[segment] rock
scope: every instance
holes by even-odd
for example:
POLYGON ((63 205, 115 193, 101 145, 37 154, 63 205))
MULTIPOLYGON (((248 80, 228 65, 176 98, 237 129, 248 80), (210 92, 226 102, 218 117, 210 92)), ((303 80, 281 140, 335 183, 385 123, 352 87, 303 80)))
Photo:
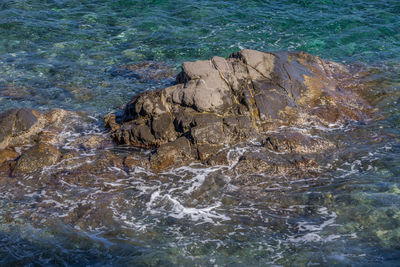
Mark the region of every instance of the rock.
POLYGON ((41 139, 44 141, 51 143, 56 143, 59 138, 57 136, 62 128, 62 120, 67 116, 69 116, 76 113, 66 111, 61 109, 53 109, 43 113, 39 112, 39 111, 23 108, 21 109, 12 109, 0 114, 0 149, 4 149, 8 147, 21 145, 32 144, 41 139))
POLYGON ((4 96, 8 98, 10 98, 14 100, 19 100, 28 99, 35 95, 35 90, 32 88, 24 86, 22 86, 14 84, 6 84, 5 86, 1 86, 0 89, 0 93, 4 96))
POLYGON ((56 129, 58 130, 52 129, 51 131, 49 130, 45 130, 41 131, 38 135, 38 142, 41 143, 47 143, 53 145, 55 145, 59 143, 60 141, 60 135, 61 129, 56 129))
POLYGON ((75 139, 70 145, 70 146, 83 149, 85 150, 98 149, 104 146, 107 142, 106 138, 104 136, 100 135, 85 135, 75 139))
POLYGON ((194 205, 194 206, 200 203, 205 202, 211 198, 216 197, 221 195, 223 187, 229 182, 229 179, 218 173, 214 173, 205 177, 204 181, 203 182, 200 187, 199 187, 191 194, 190 199, 187 203, 184 204, 189 205, 194 205))
POLYGON ((45 167, 50 166, 54 164, 60 159, 61 153, 53 146, 49 144, 43 143, 39 143, 39 144, 31 148, 24 152, 18 160, 13 173, 15 175, 21 174, 28 173, 41 170, 45 167))
MULTIPOLYGON (((222 165, 228 165, 229 163, 227 157, 227 151, 225 150, 219 150, 218 152, 214 153, 207 158, 206 159, 206 164, 211 165, 209 166, 222 165)), ((199 155, 201 161, 201 155, 199 155)))
POLYGON ((7 161, 15 160, 19 155, 19 154, 12 149, 3 149, 1 150, 0 151, 0 164, 2 164, 7 161))
POLYGON ((75 159, 79 158, 80 155, 81 154, 74 150, 72 150, 67 152, 66 152, 62 154, 62 158, 61 158, 64 162, 69 160, 72 161, 75 159))
POLYGON ((183 164, 188 162, 188 160, 193 158, 195 153, 192 148, 189 140, 185 137, 181 137, 176 140, 172 142, 165 144, 161 145, 156 152, 150 158, 150 164, 151 168, 155 171, 161 171, 178 163, 182 163, 183 164))
POLYGON ((81 102, 87 102, 91 100, 95 97, 96 94, 90 88, 77 86, 72 84, 67 84, 65 85, 61 84, 57 86, 63 89, 68 92, 73 96, 73 98, 81 102))
POLYGON ((43 114, 44 119, 45 119, 47 124, 56 124, 61 122, 66 116, 70 115, 75 115, 75 113, 71 112, 62 109, 54 108, 56 109, 52 109, 43 114))
MULTIPOLYGON (((144 166, 147 162, 142 159, 135 157, 132 155, 127 155, 124 159, 123 163, 126 168, 131 169, 135 168, 136 167, 144 167, 144 166)), ((148 167, 147 165, 146 167, 148 167)))
POLYGON ((269 172, 278 173, 278 168, 282 166, 287 165, 285 161, 277 158, 276 156, 272 157, 264 153, 249 153, 240 157, 238 162, 235 166, 234 170, 237 174, 256 173, 262 173, 269 172))
POLYGON ((120 127, 120 126, 116 121, 116 115, 111 113, 104 116, 104 126, 110 129, 114 132, 118 130, 120 127))
POLYGON ((268 134, 267 137, 262 141, 263 146, 273 151, 280 152, 291 153, 293 152, 306 154, 307 153, 317 153, 331 148, 335 148, 336 145, 325 139, 319 136, 314 136, 307 133, 303 133, 292 129, 284 129, 268 134))
POLYGON ((66 169, 70 168, 75 170, 71 172, 72 176, 76 175, 79 173, 83 175, 83 177, 86 175, 102 175, 108 173, 116 172, 114 168, 122 170, 124 166, 123 165, 123 158, 117 155, 111 151, 105 151, 99 154, 83 158, 84 159, 82 163, 82 157, 79 156, 68 161, 62 163, 62 167, 66 169))
POLYGON ((287 177, 291 178, 296 177, 314 177, 318 175, 317 169, 318 165, 312 157, 299 154, 276 154, 265 152, 248 152, 239 158, 239 160, 232 170, 226 173, 234 177, 232 180, 232 184, 239 185, 250 185, 257 184, 261 182, 264 182, 272 177, 287 177), (261 175, 254 176, 254 174, 259 174, 261 175))
POLYGON ((12 169, 15 164, 16 163, 10 162, 4 162, 0 164, 0 186, 5 185, 7 182, 7 180, 10 175, 12 169))
MULTIPOLYGON (((294 154, 288 155, 287 154, 279 155, 263 152, 265 153, 255 152, 250 152, 240 157, 239 162, 234 166, 234 171, 239 174, 254 173, 273 173, 279 175, 283 175, 288 174, 291 170, 300 168, 303 166, 307 165, 311 166, 315 166, 311 159, 302 155, 298 154, 294 154)), ((305 169, 309 169, 307 166, 305 169)))
POLYGON ((24 109, 12 109, 0 114, 0 149, 7 147, 11 139, 15 137, 26 135, 35 125, 38 121, 38 119, 35 115, 32 110, 24 109))
POLYGON ((225 137, 231 136, 231 140, 229 141, 236 143, 236 142, 245 141, 255 137, 257 134, 257 132, 251 121, 248 116, 244 116, 239 115, 237 116, 230 116, 224 117, 224 121, 223 130, 225 137))
POLYGON ((61 109, 54 109, 44 112, 23 108, 21 109, 12 109, 0 114, 0 158, 1 172, 9 174, 12 169, 14 174, 27 173, 42 169, 44 167, 54 164, 61 155, 56 146, 60 144, 62 138, 60 134, 64 125, 63 119, 68 116, 75 115, 75 113, 66 111, 61 109), (19 147, 22 151, 22 156, 14 151, 13 147, 19 147), (18 156, 19 158, 17 162, 14 161, 18 156))
POLYGON ((113 186, 108 183, 119 179, 126 178, 126 173, 124 170, 123 157, 111 151, 106 150, 94 155, 85 156, 75 152, 66 154, 63 154, 62 160, 57 164, 57 168, 52 170, 51 176, 46 175, 47 178, 53 178, 57 181, 61 180, 71 184, 92 188, 101 186, 108 190, 113 186))
POLYGON ((105 125, 111 129, 111 137, 119 144, 127 144, 138 147, 158 149, 151 157, 157 169, 171 167, 175 160, 183 162, 174 141, 181 139, 189 141, 185 145, 198 153, 186 153, 193 160, 208 161, 214 152, 208 152, 210 147, 234 144, 264 136, 264 145, 271 150, 277 151, 306 153, 317 152, 334 147, 329 141, 307 136, 297 132, 287 132, 265 136, 266 132, 279 130, 282 126, 293 127, 305 126, 310 124, 327 126, 331 123, 343 123, 349 120, 364 120, 372 109, 358 94, 352 74, 345 66, 318 58, 302 52, 261 52, 253 50, 243 50, 233 54, 228 58, 214 57, 210 60, 187 62, 182 65, 182 72, 177 76, 175 85, 160 90, 141 93, 132 99, 121 114, 108 114, 105 118, 105 125))
POLYGON ((19 156, 19 154, 12 149, 8 148, 9 149, 4 149, 0 150, 0 177, 8 177, 11 171, 15 165, 15 158, 16 160, 19 156))
POLYGON ((164 63, 156 62, 139 62, 139 63, 123 65, 116 67, 111 70, 111 75, 116 76, 121 76, 126 78, 138 80, 144 82, 166 79, 171 78, 175 75, 175 70, 171 67, 164 63))
POLYGON ((206 161, 218 153, 218 152, 221 147, 222 146, 206 144, 202 144, 197 147, 198 159, 204 162, 206 161))

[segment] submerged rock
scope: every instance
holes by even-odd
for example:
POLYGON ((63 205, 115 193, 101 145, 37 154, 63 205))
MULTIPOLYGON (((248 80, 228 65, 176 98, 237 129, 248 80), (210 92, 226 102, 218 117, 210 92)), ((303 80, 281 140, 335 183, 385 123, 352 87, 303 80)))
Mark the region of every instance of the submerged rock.
POLYGON ((45 128, 52 126, 53 133, 56 127, 60 127, 59 123, 68 113, 67 111, 60 109, 53 109, 44 113, 39 112, 39 111, 24 108, 20 109, 12 109, 0 114, 0 150, 8 147, 31 144, 38 140, 41 136, 45 137, 45 128))
POLYGON ((277 177, 289 177, 296 178, 313 177, 318 175, 317 171, 318 165, 313 156, 294 153, 292 154, 276 154, 264 151, 266 152, 250 152, 246 153, 240 157, 237 164, 230 170, 226 173, 234 177, 232 183, 236 185, 256 185, 265 180, 265 178, 262 174, 268 173, 269 175, 277 177))
MULTIPOLYGON (((7 177, 11 172, 15 175, 39 171, 45 167, 55 164, 61 156, 61 152, 57 148, 62 142, 63 137, 60 134, 65 126, 65 119, 71 119, 77 113, 59 109, 53 109, 46 112, 41 112, 34 110, 23 108, 21 109, 12 109, 0 114, 0 171, 4 177, 4 173, 7 177)), ((88 148, 94 143, 89 137, 83 141, 88 148)))
POLYGON ((305 154, 310 153, 317 153, 324 150, 336 148, 336 145, 329 141, 319 136, 314 136, 307 133, 303 133, 292 129, 285 129, 266 134, 266 138, 262 141, 262 145, 272 151, 286 153, 301 153, 305 154))
POLYGON ((71 142, 70 146, 80 148, 86 150, 96 149, 100 149, 101 148, 107 144, 107 141, 110 142, 109 139, 101 135, 91 135, 90 134, 77 138, 72 142, 71 142))
MULTIPOLYGON (((5 176, 9 176, 10 173, 12 169, 15 165, 15 158, 16 160, 19 156, 19 155, 14 149, 8 148, 6 149, 1 149, 0 152, 0 177, 5 176)), ((1 185, 1 181, 0 183, 1 185)))
POLYGON ((1 86, 0 87, 0 94, 8 98, 19 101, 19 100, 28 99, 35 95, 34 94, 35 90, 32 88, 26 86, 22 86, 11 83, 12 84, 8 84, 1 86))
POLYGON ((6 148, 9 144, 14 142, 19 139, 21 140, 30 136, 34 127, 38 122, 38 114, 31 110, 27 109, 12 109, 0 114, 0 149, 6 148))
POLYGON ((22 155, 18 160, 13 172, 15 174, 19 174, 28 173, 43 169, 45 167, 50 166, 56 163, 62 154, 53 146, 49 144, 43 143, 39 143, 39 144, 25 151, 22 155))
POLYGON ((12 149, 4 149, 0 150, 0 164, 4 164, 2 163, 9 161, 16 159, 19 155, 17 152, 12 149))
POLYGON ((135 79, 139 81, 145 82, 150 81, 167 79, 173 77, 175 73, 174 69, 166 64, 159 62, 155 62, 149 61, 147 62, 138 62, 140 63, 122 65, 114 68, 111 71, 111 75, 116 76, 120 76, 131 79, 135 79))
POLYGON ((332 123, 341 123, 351 120, 365 120, 371 107, 356 93, 352 76, 345 66, 304 53, 284 52, 262 52, 251 50, 244 50, 233 54, 228 58, 214 57, 210 60, 187 62, 182 65, 182 72, 177 76, 175 85, 161 90, 144 92, 136 96, 127 104, 121 115, 109 114, 105 117, 105 125, 111 129, 111 136, 119 144, 127 144, 138 147, 156 148, 155 153, 149 159, 154 170, 161 170, 170 166, 196 159, 206 162, 216 155, 224 145, 230 145, 260 137, 264 140, 262 145, 274 151, 304 153, 319 152, 336 146, 321 137, 317 138, 305 135, 301 132, 280 131, 279 133, 267 134, 279 129, 283 126, 296 126, 316 125, 327 126, 332 123))

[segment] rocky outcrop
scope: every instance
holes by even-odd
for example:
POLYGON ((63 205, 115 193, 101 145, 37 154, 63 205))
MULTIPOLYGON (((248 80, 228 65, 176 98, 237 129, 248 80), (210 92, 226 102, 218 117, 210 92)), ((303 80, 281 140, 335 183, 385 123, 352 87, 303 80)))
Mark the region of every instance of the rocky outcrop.
POLYGON ((167 168, 177 161, 181 163, 185 159, 198 159, 206 161, 216 154, 222 146, 229 145, 255 138, 261 138, 264 145, 274 151, 314 152, 333 147, 331 143, 321 138, 312 138, 299 132, 283 131, 276 133, 283 126, 316 125, 327 126, 333 123, 342 123, 349 120, 365 120, 369 107, 355 91, 354 80, 345 66, 304 53, 280 52, 267 53, 251 50, 243 50, 233 54, 228 58, 214 57, 210 60, 187 62, 182 65, 182 72, 177 76, 175 85, 161 90, 144 92, 134 97, 120 114, 109 114, 105 116, 105 125, 110 128, 113 139, 119 144, 127 144, 138 147, 149 148, 157 148, 156 153, 152 155, 150 161, 156 170, 167 168))

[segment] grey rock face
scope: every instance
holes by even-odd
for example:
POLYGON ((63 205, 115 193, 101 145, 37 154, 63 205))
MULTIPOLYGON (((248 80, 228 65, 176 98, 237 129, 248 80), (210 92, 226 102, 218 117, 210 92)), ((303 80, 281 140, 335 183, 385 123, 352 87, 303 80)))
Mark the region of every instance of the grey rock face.
MULTIPOLYGON (((105 123, 111 130, 112 137, 117 143, 149 148, 157 148, 162 152, 164 146, 172 147, 176 144, 175 140, 185 138, 191 149, 197 151, 194 158, 206 161, 216 153, 221 146, 249 140, 256 137, 264 136, 266 132, 275 130, 282 126, 293 126, 314 124, 325 125, 344 122, 348 120, 363 120, 367 115, 369 107, 354 91, 351 86, 352 74, 343 66, 305 53, 279 52, 262 52, 251 50, 243 50, 233 54, 228 58, 214 57, 209 60, 202 60, 194 62, 187 62, 182 65, 182 72, 177 76, 175 85, 161 90, 141 93, 130 101, 121 115, 108 114, 105 118, 105 123)), ((307 151, 318 145, 318 149, 332 146, 329 142, 302 137, 300 133, 282 133, 272 136, 263 144, 268 148, 289 151, 307 151)), ((192 158, 192 153, 185 153, 192 158)), ((173 151, 181 149, 177 147, 173 151)))

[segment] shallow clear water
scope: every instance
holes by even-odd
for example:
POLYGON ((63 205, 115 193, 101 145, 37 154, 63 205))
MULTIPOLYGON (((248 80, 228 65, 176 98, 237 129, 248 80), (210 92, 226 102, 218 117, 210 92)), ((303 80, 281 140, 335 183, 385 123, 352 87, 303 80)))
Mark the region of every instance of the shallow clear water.
MULTIPOLYGON (((340 140, 348 149, 346 156, 332 155, 331 163, 323 168, 324 177, 298 180, 287 177, 273 178, 255 188, 241 188, 231 184, 227 175, 230 166, 210 168, 199 166, 184 167, 159 176, 140 169, 129 170, 107 169, 81 181, 61 171, 63 165, 54 166, 35 176, 12 182, 0 190, 0 265, 138 265, 248 266, 253 265, 334 265, 395 266, 400 264, 400 114, 399 110, 400 68, 400 1, 307 1, 117 1, 18 0, 0 1, 0 111, 15 107, 29 107, 40 109, 59 107, 71 110, 83 110, 97 118, 123 105, 135 94, 142 91, 166 86, 174 80, 173 75, 153 79, 123 75, 116 71, 120 66, 146 61, 159 62, 172 74, 177 73, 181 63, 188 60, 205 59, 215 55, 224 56, 243 48, 266 50, 302 50, 329 59, 350 64, 362 64, 373 73, 375 103, 381 110, 384 118, 364 125, 353 124, 324 133, 340 140)), ((91 120, 83 126, 72 128, 64 133, 67 139, 89 132, 101 134, 100 121, 91 120)), ((232 151, 232 165, 243 150, 258 148, 247 144, 232 151)), ((90 165, 91 155, 83 154, 77 158, 76 169, 83 161, 90 165)), ((119 153, 144 153, 119 147, 119 153)))

